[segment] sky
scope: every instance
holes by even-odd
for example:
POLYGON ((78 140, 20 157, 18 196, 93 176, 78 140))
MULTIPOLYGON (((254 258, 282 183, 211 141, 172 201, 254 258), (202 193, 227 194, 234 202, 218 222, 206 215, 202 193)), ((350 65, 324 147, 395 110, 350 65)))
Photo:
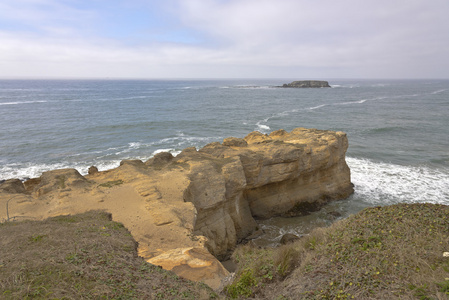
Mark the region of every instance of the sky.
POLYGON ((283 78, 306 79, 352 78, 449 78, 449 0, 443 0, 259 0, 28 0, 0 0, 0 78, 256 78, 283 78))

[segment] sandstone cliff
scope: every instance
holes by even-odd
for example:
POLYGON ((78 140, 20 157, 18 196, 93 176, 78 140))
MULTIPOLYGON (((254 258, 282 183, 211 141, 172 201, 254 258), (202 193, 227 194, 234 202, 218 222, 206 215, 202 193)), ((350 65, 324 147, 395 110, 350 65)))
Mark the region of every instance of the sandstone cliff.
POLYGON ((304 80, 306 81, 294 81, 285 85, 284 83, 282 87, 287 88, 317 88, 330 87, 329 83, 326 81, 308 80, 304 80))
POLYGON ((103 209, 111 213, 115 221, 122 222, 130 231, 139 244, 139 255, 153 263, 193 280, 201 280, 214 287, 218 287, 220 280, 229 274, 217 259, 223 259, 233 250, 237 243, 252 233, 257 227, 255 218, 267 218, 279 215, 298 215, 316 209, 331 200, 345 198, 353 192, 349 169, 345 161, 345 155, 348 145, 346 133, 298 128, 290 132, 279 130, 267 135, 255 131, 244 138, 227 138, 221 143, 211 143, 201 149, 187 148, 175 157, 168 153, 160 153, 145 163, 138 160, 123 160, 118 168, 102 172, 91 171, 89 175, 82 176, 74 169, 58 170, 46 172, 39 178, 29 180, 23 184, 15 180, 9 180, 0 185, 0 217, 6 216, 5 205, 9 199, 9 216, 44 218, 57 215, 78 213, 94 209, 103 209))

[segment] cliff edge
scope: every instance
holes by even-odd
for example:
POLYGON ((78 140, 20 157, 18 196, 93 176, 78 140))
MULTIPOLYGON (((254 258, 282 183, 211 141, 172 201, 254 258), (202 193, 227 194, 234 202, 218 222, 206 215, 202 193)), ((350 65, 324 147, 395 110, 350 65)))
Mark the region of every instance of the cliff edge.
POLYGON ((124 224, 139 244, 138 253, 149 262, 163 267, 191 280, 202 281, 214 288, 218 287, 221 280, 229 274, 217 259, 225 259, 239 242, 251 234, 257 228, 255 218, 267 218, 280 215, 290 216, 304 214, 333 200, 346 198, 354 191, 350 179, 350 171, 345 161, 348 140, 345 133, 312 129, 298 128, 288 132, 281 130, 275 131, 268 135, 254 131, 244 138, 228 138, 221 142, 210 143, 201 149, 187 148, 174 158, 170 153, 160 153, 146 162, 138 160, 125 160, 115 169, 99 172, 92 168, 85 177, 73 169, 57 170, 42 173, 40 178, 31 179, 23 183, 17 180, 8 180, 0 185, 0 217, 11 219, 21 217, 44 219, 52 216, 73 214, 100 209, 111 213, 114 220, 124 224))

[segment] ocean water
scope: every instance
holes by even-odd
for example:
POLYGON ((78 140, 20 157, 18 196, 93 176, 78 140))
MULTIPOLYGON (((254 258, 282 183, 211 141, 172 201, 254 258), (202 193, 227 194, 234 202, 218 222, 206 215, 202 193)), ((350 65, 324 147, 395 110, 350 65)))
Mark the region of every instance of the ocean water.
POLYGON ((103 170, 117 167, 122 159, 148 159, 158 152, 169 151, 175 154, 190 146, 201 147, 211 142, 220 141, 229 136, 242 137, 255 130, 266 133, 282 128, 289 131, 297 127, 303 127, 344 131, 348 134, 349 144, 347 159, 356 192, 346 200, 336 202, 309 217, 310 221, 299 224, 294 219, 265 221, 260 225, 268 231, 272 228, 277 240, 280 231, 302 234, 312 227, 330 223, 327 212, 336 211, 343 217, 367 207, 399 203, 429 202, 449 205, 449 80, 329 80, 332 88, 310 89, 285 89, 276 87, 293 80, 268 79, 262 80, 238 79, 232 80, 0 80, 0 179, 38 177, 44 171, 62 168, 75 168, 85 175, 89 166, 94 165, 103 170))

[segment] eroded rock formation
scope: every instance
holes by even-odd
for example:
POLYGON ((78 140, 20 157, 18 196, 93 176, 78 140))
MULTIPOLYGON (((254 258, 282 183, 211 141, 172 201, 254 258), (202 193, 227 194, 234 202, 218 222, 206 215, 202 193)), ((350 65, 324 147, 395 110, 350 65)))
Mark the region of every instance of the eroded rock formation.
POLYGON ((56 215, 78 213, 93 209, 103 209, 111 213, 115 220, 124 223, 139 244, 139 254, 150 262, 161 266, 193 280, 202 280, 213 287, 218 287, 220 280, 228 274, 217 259, 226 258, 238 242, 251 235, 257 226, 255 218, 267 218, 279 215, 298 215, 316 209, 331 200, 345 198, 353 192, 349 169, 345 161, 345 154, 348 144, 346 133, 298 128, 290 132, 279 130, 267 135, 255 131, 244 138, 227 138, 221 143, 211 143, 201 149, 187 148, 175 157, 168 153, 160 153, 145 163, 139 160, 123 160, 118 168, 101 172, 93 172, 83 177, 74 169, 58 170, 46 172, 39 178, 26 181, 23 186, 18 181, 7 181, 0 185, 0 216, 5 215, 4 204, 14 192, 16 203, 10 205, 9 215, 28 216, 43 218, 56 215))

